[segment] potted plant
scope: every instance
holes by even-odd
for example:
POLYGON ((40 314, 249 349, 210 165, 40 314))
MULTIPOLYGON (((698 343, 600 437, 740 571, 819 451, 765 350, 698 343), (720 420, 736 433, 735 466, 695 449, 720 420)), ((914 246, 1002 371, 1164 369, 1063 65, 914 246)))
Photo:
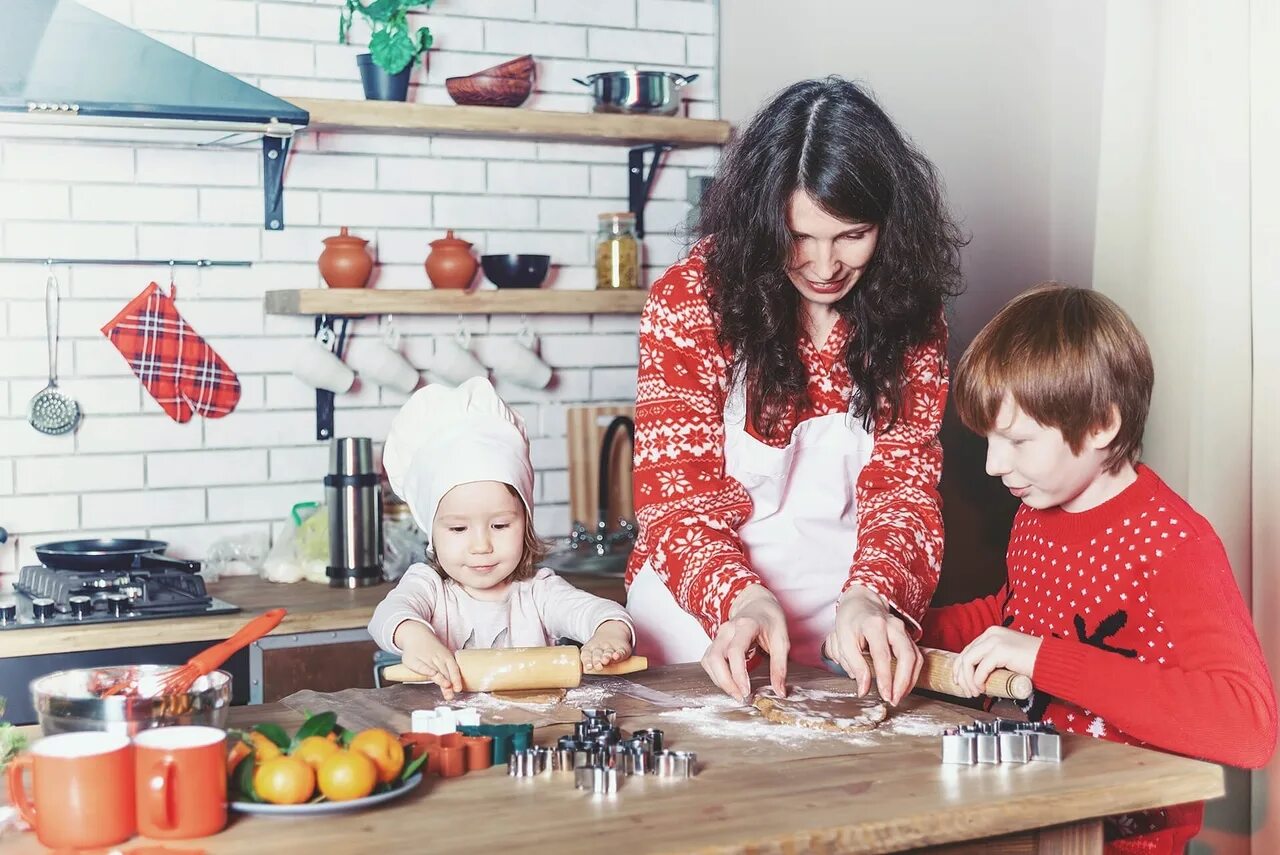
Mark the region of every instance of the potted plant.
POLYGON ((357 55, 357 60, 367 100, 407 100, 409 77, 416 60, 430 49, 433 41, 429 28, 421 27, 412 32, 407 17, 408 12, 419 7, 429 7, 434 0, 372 0, 366 4, 360 0, 346 0, 340 19, 339 42, 347 44, 354 13, 359 13, 368 23, 372 32, 369 44, 369 53, 357 55))

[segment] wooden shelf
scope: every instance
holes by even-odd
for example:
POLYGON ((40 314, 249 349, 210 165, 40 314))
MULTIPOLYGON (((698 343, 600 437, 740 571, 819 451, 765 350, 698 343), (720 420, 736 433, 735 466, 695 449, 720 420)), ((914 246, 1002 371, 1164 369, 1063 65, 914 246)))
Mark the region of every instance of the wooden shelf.
POLYGON ((288 98, 290 102, 311 113, 307 130, 418 135, 454 135, 585 142, 626 145, 653 143, 690 146, 724 144, 730 138, 731 126, 727 121, 657 116, 586 113, 491 107, 426 105, 397 102, 295 98, 288 98))
POLYGON ((643 290, 623 291, 600 291, 513 289, 482 290, 470 292, 455 290, 304 289, 268 291, 265 295, 265 310, 268 314, 357 316, 391 314, 442 315, 467 314, 640 314, 648 292, 643 290))

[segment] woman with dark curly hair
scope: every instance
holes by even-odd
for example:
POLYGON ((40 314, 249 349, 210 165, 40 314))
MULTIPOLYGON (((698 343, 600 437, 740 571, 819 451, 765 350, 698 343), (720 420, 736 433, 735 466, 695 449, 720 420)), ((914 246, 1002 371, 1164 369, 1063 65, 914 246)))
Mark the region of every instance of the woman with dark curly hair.
POLYGON ((895 705, 913 686, 923 661, 912 639, 936 585, 942 554, 942 523, 936 486, 941 472, 940 428, 947 390, 945 301, 959 291, 960 234, 945 209, 935 171, 863 89, 840 78, 799 82, 774 97, 728 147, 703 204, 694 249, 654 283, 641 320, 634 484, 639 536, 627 570, 628 608, 635 621, 637 650, 659 663, 699 661, 720 688, 744 700, 749 692, 748 659, 757 647, 770 654, 772 688, 784 695, 787 658, 820 665, 824 651, 868 692, 873 674, 884 698, 895 705))

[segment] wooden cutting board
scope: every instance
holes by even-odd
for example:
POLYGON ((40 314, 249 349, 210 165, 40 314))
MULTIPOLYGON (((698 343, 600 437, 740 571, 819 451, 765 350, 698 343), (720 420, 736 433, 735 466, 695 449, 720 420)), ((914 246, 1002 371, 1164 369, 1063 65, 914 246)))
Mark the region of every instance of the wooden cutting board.
MULTIPOLYGON (((635 404, 607 404, 568 407, 567 416, 567 434, 571 522, 580 522, 593 532, 598 518, 598 477, 600 450, 608 424, 616 415, 624 415, 634 419, 635 404)), ((609 531, 615 531, 619 517, 634 519, 632 495, 632 443, 624 430, 615 434, 610 461, 609 490, 607 521, 609 531)))

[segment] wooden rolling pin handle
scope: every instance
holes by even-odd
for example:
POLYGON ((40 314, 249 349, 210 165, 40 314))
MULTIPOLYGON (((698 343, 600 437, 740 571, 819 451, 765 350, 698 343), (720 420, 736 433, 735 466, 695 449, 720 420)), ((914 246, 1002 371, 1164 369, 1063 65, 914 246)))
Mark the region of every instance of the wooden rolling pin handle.
POLYGON ((583 675, 622 675, 647 670, 647 657, 641 656, 632 656, 627 659, 606 665, 598 670, 591 671, 583 670, 583 675))
POLYGON ((412 670, 407 666, 402 663, 395 663, 385 667, 382 672, 382 679, 391 682, 421 682, 430 680, 426 676, 412 670))
MULTIPOLYGON (((922 647, 925 660, 916 686, 959 697, 965 697, 964 693, 954 679, 952 667, 956 654, 922 647)), ((1009 699, 1024 700, 1030 697, 1033 687, 1030 678, 1005 669, 996 669, 989 677, 983 689, 988 696, 1009 699)))

